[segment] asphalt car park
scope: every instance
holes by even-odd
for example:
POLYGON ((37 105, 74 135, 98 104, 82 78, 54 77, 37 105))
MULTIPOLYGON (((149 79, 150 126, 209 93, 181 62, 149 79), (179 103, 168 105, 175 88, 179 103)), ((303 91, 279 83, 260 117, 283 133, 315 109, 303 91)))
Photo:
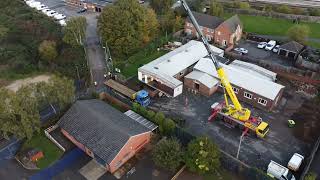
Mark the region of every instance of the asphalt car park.
POLYGON ((280 64, 286 66, 293 66, 294 64, 294 62, 283 57, 282 57, 275 52, 274 52, 271 50, 265 50, 264 48, 260 49, 257 47, 259 43, 260 42, 246 41, 242 40, 244 41, 240 41, 236 48, 243 48, 249 51, 248 52, 248 53, 243 55, 251 57, 255 59, 259 59, 267 61, 271 61, 274 63, 280 64))
POLYGON ((67 20, 72 17, 79 16, 80 16, 87 13, 87 12, 82 13, 78 13, 78 11, 82 8, 72 7, 67 5, 64 1, 60 0, 36 0, 47 6, 48 6, 48 8, 57 12, 58 13, 63 14, 65 15, 67 20))

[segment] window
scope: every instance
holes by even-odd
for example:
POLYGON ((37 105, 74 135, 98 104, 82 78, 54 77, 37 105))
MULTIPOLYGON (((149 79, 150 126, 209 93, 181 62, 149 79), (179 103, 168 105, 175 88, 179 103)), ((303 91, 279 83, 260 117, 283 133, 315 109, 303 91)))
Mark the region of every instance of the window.
POLYGON ((211 41, 211 36, 207 35, 206 37, 208 41, 211 41))
POLYGON ((267 102, 267 100, 260 98, 258 100, 259 105, 260 104, 266 106, 267 102))
POLYGON ((217 32, 219 36, 221 34, 219 30, 218 32, 217 32))
POLYGON ((234 87, 232 87, 233 91, 237 94, 238 94, 239 90, 238 88, 234 87))
POLYGON ((244 93, 244 97, 249 98, 247 99, 252 99, 252 94, 245 92, 244 93))

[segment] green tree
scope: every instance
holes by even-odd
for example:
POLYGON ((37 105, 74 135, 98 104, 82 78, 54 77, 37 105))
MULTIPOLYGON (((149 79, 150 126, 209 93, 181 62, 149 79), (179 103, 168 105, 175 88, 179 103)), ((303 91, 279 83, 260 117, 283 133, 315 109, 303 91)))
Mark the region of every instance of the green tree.
POLYGON ((264 6, 263 11, 268 12, 272 12, 273 10, 273 6, 270 4, 268 4, 264 6))
POLYGON ((220 153, 218 147, 209 140, 208 137, 198 137, 197 139, 193 140, 188 144, 187 151, 185 155, 185 162, 187 167, 190 171, 199 173, 200 174, 211 173, 218 169, 220 166, 220 160, 219 162, 220 153))
POLYGON ((310 28, 306 25, 302 25, 298 24, 293 26, 288 30, 287 34, 290 39, 296 41, 300 43, 306 43, 306 39, 308 38, 310 32, 310 28))
POLYGON ((317 174, 313 172, 308 172, 306 176, 305 175, 304 180, 316 180, 317 178, 317 174))
POLYGON ((167 13, 162 15, 160 15, 159 20, 160 24, 160 28, 162 32, 170 33, 178 31, 180 29, 182 29, 184 21, 183 20, 181 17, 182 16, 175 16, 175 14, 174 12, 170 10, 171 11, 167 11, 167 13))
POLYGON ((85 17, 80 16, 78 17, 74 17, 69 19, 67 24, 64 28, 64 34, 63 41, 70 45, 74 47, 81 46, 83 45, 85 37, 87 22, 85 17))
POLYGON ((162 123, 159 127, 160 133, 163 135, 171 135, 173 132, 176 126, 175 122, 171 119, 169 118, 165 118, 167 119, 164 119, 162 123))
POLYGON ((15 93, 12 93, 4 89, 5 88, 0 89, 0 97, 3 101, 0 106, 0 122, 1 120, 0 128, 0 132, 2 132, 5 137, 12 135, 14 135, 19 138, 25 138, 31 139, 35 131, 38 132, 40 131, 40 118, 39 114, 38 109, 37 99, 34 97, 32 89, 30 86, 25 86, 21 88, 15 93))
POLYGON ((191 10, 195 11, 200 12, 202 13, 204 9, 206 4, 205 5, 206 1, 204 0, 187 0, 187 2, 188 6, 192 9, 191 10))
POLYGON ((6 37, 9 31, 9 28, 5 27, 2 25, 0 25, 0 40, 6 37))
POLYGON ((297 7, 295 8, 293 8, 292 11, 293 14, 302 15, 305 13, 304 9, 297 7))
POLYGON ((45 40, 39 45, 39 49, 38 49, 41 59, 42 59, 50 63, 52 63, 52 62, 58 55, 58 54, 56 46, 56 42, 52 41, 45 40))
POLYGON ((183 161, 183 154, 182 150, 181 145, 177 139, 163 139, 156 145, 152 153, 152 158, 156 165, 163 168, 167 169, 173 172, 175 172, 179 167, 183 161))
POLYGON ((238 8, 243 9, 250 9, 250 4, 247 2, 239 2, 238 4, 238 8))
POLYGON ((159 23, 158 23, 155 12, 152 9, 139 5, 136 0, 119 0, 113 5, 105 7, 102 13, 99 18, 98 23, 98 27, 103 40, 107 42, 112 52, 115 56, 122 57, 126 57, 130 55, 139 49, 152 40, 157 36, 159 23))
POLYGON ((286 5, 282 5, 277 8, 277 12, 288 14, 291 14, 292 10, 286 5))
POLYGON ((166 13, 171 10, 171 8, 175 1, 173 0, 150 0, 150 5, 158 15, 162 15, 166 13))
POLYGON ((159 125, 160 126, 162 126, 163 122, 165 118, 165 115, 161 112, 157 112, 154 118, 155 123, 159 125))
POLYGON ((211 16, 223 17, 224 13, 224 9, 221 3, 216 2, 216 0, 211 0, 210 4, 210 8, 208 12, 208 14, 213 15, 211 16))
POLYGON ((307 10, 309 11, 309 15, 314 16, 320 16, 320 9, 318 8, 311 8, 307 10))

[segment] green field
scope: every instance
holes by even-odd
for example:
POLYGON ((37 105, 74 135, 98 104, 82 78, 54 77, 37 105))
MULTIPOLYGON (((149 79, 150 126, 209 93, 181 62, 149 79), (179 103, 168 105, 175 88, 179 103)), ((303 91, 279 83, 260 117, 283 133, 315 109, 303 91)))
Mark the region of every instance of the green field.
MULTIPOLYGON (((240 15, 239 16, 241 20, 244 25, 244 31, 249 32, 255 33, 263 35, 273 35, 286 36, 286 34, 289 28, 294 25, 292 21, 283 19, 272 18, 260 16, 240 15)), ((318 23, 307 23, 303 22, 302 24, 308 25, 310 28, 310 38, 320 38, 320 24, 318 23)), ((231 17, 233 15, 231 14, 225 14, 225 18, 231 17)))
POLYGON ((32 139, 26 141, 23 145, 22 149, 33 148, 38 149, 42 151, 44 155, 44 158, 40 159, 37 163, 37 167, 41 169, 48 167, 50 165, 61 157, 63 153, 59 148, 46 137, 44 133, 38 133, 40 134, 35 134, 32 138, 32 139))

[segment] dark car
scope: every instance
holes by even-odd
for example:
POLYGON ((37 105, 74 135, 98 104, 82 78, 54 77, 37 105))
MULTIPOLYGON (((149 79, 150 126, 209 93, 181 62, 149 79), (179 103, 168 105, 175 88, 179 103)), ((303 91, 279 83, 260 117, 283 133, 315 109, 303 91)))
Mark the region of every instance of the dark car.
POLYGON ((76 12, 79 13, 83 13, 87 11, 87 9, 83 8, 78 11, 76 12))

